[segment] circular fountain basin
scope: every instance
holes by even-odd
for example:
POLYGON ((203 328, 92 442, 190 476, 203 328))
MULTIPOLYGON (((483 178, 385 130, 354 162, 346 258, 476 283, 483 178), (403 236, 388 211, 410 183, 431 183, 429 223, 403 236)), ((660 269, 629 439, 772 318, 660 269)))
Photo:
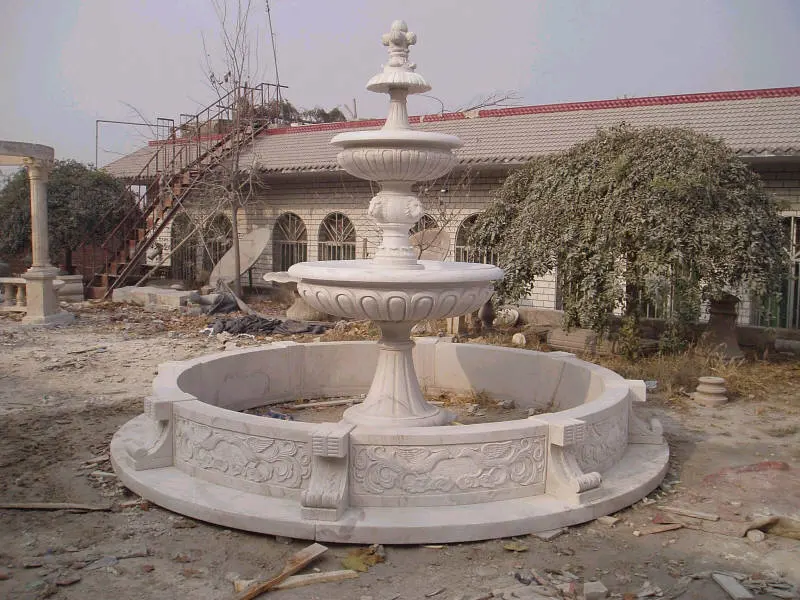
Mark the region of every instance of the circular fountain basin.
POLYGON ((644 400, 645 385, 562 352, 547 353, 473 344, 454 344, 442 338, 417 338, 413 358, 421 385, 430 392, 486 392, 497 400, 513 400, 519 407, 550 411, 524 419, 502 422, 385 430, 346 423, 308 423, 278 420, 238 412, 255 407, 307 398, 365 394, 370 384, 379 352, 375 342, 279 343, 161 365, 143 414, 126 423, 112 439, 111 454, 115 470, 128 488, 165 508, 206 521, 240 529, 322 541, 360 543, 438 543, 506 537, 580 523, 621 509, 641 499, 661 482, 670 456, 658 422, 645 423, 636 416, 631 406, 644 400))

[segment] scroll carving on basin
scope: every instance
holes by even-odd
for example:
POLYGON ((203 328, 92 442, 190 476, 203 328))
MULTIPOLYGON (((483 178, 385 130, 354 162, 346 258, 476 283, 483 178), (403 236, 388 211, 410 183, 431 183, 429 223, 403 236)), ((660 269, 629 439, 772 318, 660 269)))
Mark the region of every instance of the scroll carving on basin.
POLYGON ((491 296, 492 290, 490 284, 482 282, 472 285, 455 286, 438 289, 414 290, 409 283, 408 289, 378 289, 350 288, 305 281, 298 286, 301 297, 310 305, 317 309, 333 315, 378 321, 406 321, 417 322, 424 319, 439 319, 450 315, 467 313, 476 310, 491 296))

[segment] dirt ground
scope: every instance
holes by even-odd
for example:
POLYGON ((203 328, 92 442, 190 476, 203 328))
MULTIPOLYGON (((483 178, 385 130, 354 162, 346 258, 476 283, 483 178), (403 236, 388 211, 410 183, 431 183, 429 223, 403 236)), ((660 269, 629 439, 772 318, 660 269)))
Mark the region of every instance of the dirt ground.
MULTIPOLYGON (((70 308, 78 318, 71 327, 24 328, 15 317, 0 314, 0 502, 70 502, 114 505, 111 512, 32 511, 0 509, 0 598, 116 599, 187 598, 202 600, 233 598, 233 580, 261 578, 278 572, 287 558, 308 542, 240 532, 187 519, 137 499, 109 475, 108 442, 118 426, 138 414, 159 363, 219 351, 235 344, 250 345, 264 340, 214 338, 200 332, 208 319, 122 306, 86 304, 70 308)), ((574 527, 549 542, 532 535, 518 538, 517 553, 504 548, 511 539, 428 547, 386 546, 386 560, 354 579, 268 593, 277 600, 306 599, 406 600, 516 597, 506 589, 531 576, 531 568, 553 589, 563 586, 562 597, 570 597, 569 581, 580 594, 584 580, 599 579, 615 598, 657 597, 694 599, 713 600, 729 597, 706 573, 713 570, 740 573, 757 598, 794 597, 787 582, 800 583, 800 541, 769 533, 762 542, 728 535, 745 521, 773 514, 800 520, 800 365, 788 361, 762 398, 736 398, 724 408, 708 409, 654 393, 642 415, 658 417, 664 423, 672 454, 672 465, 662 488, 647 501, 616 514, 616 525, 594 522, 574 527), (633 535, 669 515, 658 508, 666 504, 719 514, 720 522, 685 519, 686 528, 649 535, 633 535), (733 469, 745 465, 760 465, 749 470, 733 469)), ((355 547, 333 545, 312 568, 334 571, 355 547)), ((292 338, 311 342, 317 335, 292 338)))

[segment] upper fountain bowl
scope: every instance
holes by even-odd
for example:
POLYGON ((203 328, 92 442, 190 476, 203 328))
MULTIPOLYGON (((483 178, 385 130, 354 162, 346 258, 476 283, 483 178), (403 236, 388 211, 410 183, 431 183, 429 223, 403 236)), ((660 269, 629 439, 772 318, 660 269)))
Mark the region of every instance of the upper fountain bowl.
POLYGON ((343 148, 337 157, 340 166, 353 176, 374 181, 401 181, 412 182, 433 180, 449 172, 456 164, 457 158, 452 154, 452 150, 461 146, 461 141, 455 136, 439 133, 418 131, 407 129, 384 129, 376 131, 362 131, 339 134, 332 139, 331 144, 343 148))

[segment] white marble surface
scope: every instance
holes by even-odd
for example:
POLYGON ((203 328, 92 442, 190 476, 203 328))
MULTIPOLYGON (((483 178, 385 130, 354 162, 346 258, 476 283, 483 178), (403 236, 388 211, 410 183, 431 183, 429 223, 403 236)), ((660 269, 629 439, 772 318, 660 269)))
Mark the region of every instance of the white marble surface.
POLYGON ((659 484, 670 456, 657 424, 637 420, 631 404, 641 402, 641 384, 565 353, 547 353, 489 346, 452 344, 439 338, 420 338, 414 352, 421 374, 442 389, 468 394, 477 380, 491 396, 495 388, 524 408, 560 397, 566 410, 507 422, 397 429, 357 425, 290 422, 239 413, 240 409, 302 397, 365 393, 370 383, 367 368, 379 351, 371 342, 279 343, 162 365, 147 403, 148 411, 122 427, 112 442, 113 462, 123 481, 136 492, 167 508, 215 523, 257 531, 328 541, 404 543, 433 543, 521 534, 581 522, 632 504, 659 484), (334 445, 325 441, 324 454, 314 459, 314 436, 330 439, 334 432, 319 433, 324 426, 344 427, 334 445), (562 377, 566 365, 588 374, 578 386, 562 377), (548 382, 540 396, 535 389, 537 380, 548 382))

